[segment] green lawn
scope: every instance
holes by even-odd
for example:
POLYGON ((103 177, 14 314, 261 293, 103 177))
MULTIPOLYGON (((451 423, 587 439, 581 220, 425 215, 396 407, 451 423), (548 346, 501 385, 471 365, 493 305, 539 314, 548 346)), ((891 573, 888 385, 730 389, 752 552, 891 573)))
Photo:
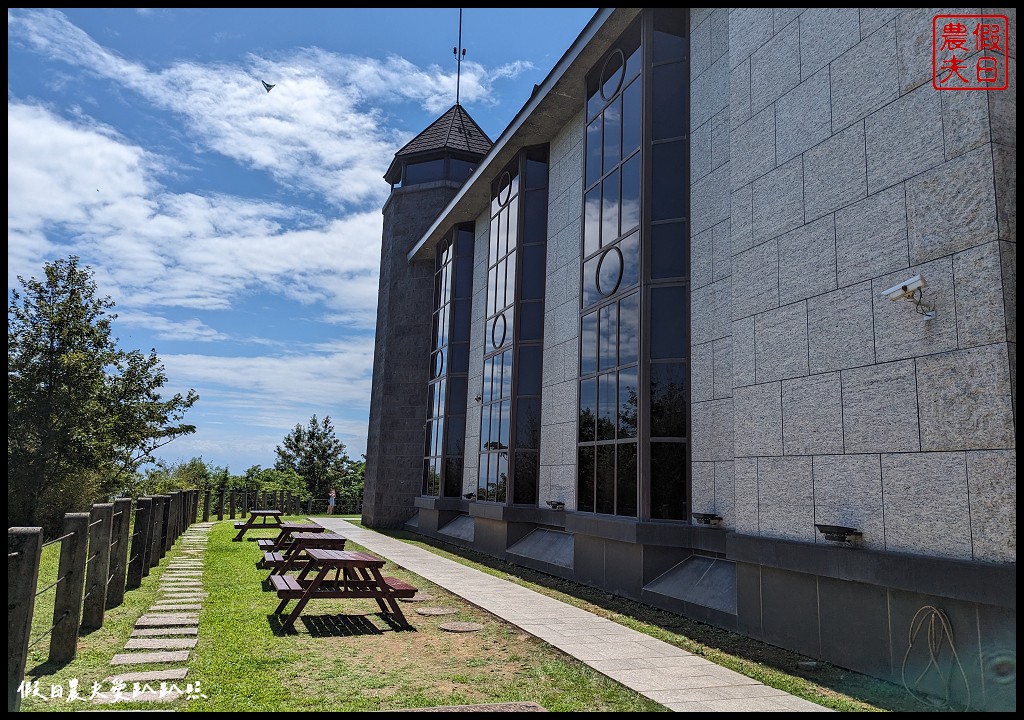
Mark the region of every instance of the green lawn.
MULTIPOLYGON (((227 520, 211 530, 204 574, 204 589, 209 593, 200 617, 198 642, 188 661, 189 677, 177 686, 198 682, 202 697, 190 700, 183 698, 165 706, 181 711, 370 711, 463 704, 533 701, 557 712, 602 711, 648 712, 666 709, 602 675, 574 659, 417 576, 388 563, 384 573, 404 579, 435 598, 429 603, 456 609, 456 614, 431 618, 415 614, 416 603, 402 604, 415 630, 395 631, 382 619, 373 600, 314 601, 296 624, 295 633, 283 633, 273 612, 279 600, 261 585, 268 572, 255 566, 260 553, 249 536, 270 536, 272 531, 251 532, 243 542, 232 542, 233 528, 227 520), (455 620, 480 623, 480 632, 454 634, 439 630, 439 624, 455 620)), ((70 679, 77 679, 81 691, 111 674, 109 659, 123 647, 137 618, 155 601, 157 580, 180 547, 180 541, 138 590, 128 592, 125 605, 108 612, 105 627, 82 638, 78 658, 61 669, 45 666, 46 641, 34 647, 28 666, 28 680, 40 680, 40 693, 48 698, 50 685, 62 685, 66 694, 70 679)), ((61 711, 88 707, 83 703, 28 697, 23 702, 23 711, 61 711)), ((118 708, 153 708, 153 704, 119 703, 118 708)), ((141 671, 160 667, 141 665, 127 669, 141 671)))

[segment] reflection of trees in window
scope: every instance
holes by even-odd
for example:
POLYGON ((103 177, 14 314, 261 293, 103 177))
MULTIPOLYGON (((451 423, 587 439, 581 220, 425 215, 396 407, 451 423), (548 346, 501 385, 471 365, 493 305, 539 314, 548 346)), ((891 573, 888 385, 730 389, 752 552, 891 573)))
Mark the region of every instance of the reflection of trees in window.
POLYGON ((686 55, 689 12, 681 9, 647 9, 596 64, 586 78, 586 119, 581 256, 581 284, 578 482, 578 510, 666 519, 685 519, 689 477, 688 454, 689 355, 688 101, 689 71, 686 55), (639 497, 639 469, 644 468, 646 498, 639 497))

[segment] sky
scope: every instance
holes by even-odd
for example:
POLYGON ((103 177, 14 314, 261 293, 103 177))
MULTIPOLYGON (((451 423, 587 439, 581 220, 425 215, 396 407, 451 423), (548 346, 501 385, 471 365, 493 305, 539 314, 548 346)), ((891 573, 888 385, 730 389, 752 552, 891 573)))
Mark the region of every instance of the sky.
MULTIPOLYGON (((99 296, 114 300, 113 334, 123 350, 155 350, 168 377, 163 397, 194 389, 200 398, 183 419, 197 430, 157 450, 157 457, 170 465, 196 458, 239 475, 252 466, 273 467, 276 448, 294 427, 329 416, 350 457, 357 460, 366 450, 383 207, 391 188, 382 178, 396 151, 455 103, 459 8, 305 9, 71 9, 8 8, 8 291, 22 288, 18 278, 40 278, 45 264, 75 254, 93 273, 99 296)), ((460 102, 492 140, 496 140, 593 16, 596 8, 500 9, 463 9, 460 102)))

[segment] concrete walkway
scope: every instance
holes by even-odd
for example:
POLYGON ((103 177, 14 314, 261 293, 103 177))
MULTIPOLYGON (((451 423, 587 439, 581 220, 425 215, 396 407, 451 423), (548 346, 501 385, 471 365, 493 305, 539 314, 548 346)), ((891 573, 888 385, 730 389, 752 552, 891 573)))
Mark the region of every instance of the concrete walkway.
POLYGON ((441 557, 423 549, 357 526, 341 519, 319 517, 312 520, 358 544, 558 648, 605 675, 674 711, 737 712, 755 712, 832 711, 826 708, 765 685, 672 645, 531 590, 441 557))

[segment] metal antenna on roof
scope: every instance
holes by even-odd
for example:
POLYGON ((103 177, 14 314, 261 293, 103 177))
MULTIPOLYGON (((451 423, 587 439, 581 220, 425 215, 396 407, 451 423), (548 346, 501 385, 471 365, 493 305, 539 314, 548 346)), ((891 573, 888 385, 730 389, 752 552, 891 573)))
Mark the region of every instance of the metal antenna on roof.
POLYGON ((459 32, 458 47, 452 48, 457 60, 457 80, 456 105, 460 105, 459 104, 461 73, 461 63, 466 54, 466 49, 462 47, 462 8, 459 9, 459 32))

